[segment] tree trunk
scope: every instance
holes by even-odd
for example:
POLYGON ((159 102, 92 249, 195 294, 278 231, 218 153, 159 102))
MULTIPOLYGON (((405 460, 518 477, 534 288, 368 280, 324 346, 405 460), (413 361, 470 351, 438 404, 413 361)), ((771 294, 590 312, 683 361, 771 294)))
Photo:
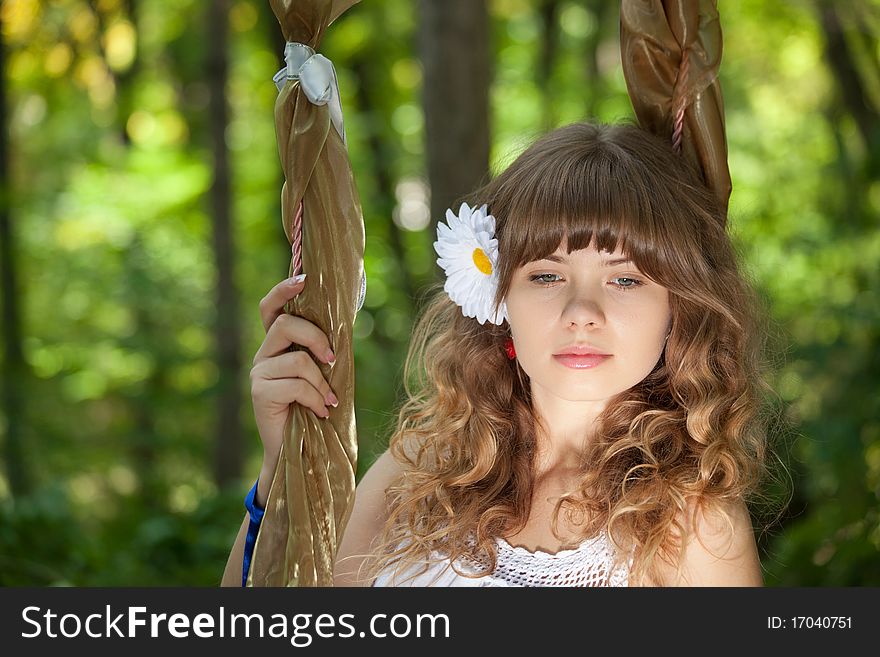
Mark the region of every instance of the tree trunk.
POLYGON ((214 475, 217 485, 221 488, 235 481, 240 475, 244 450, 240 416, 242 368, 240 360, 240 335, 238 299, 234 276, 234 248, 231 217, 231 177, 225 136, 228 123, 228 108, 226 97, 228 70, 228 24, 229 0, 212 0, 207 9, 208 41, 207 81, 209 88, 210 131, 214 165, 214 178, 209 192, 213 219, 213 244, 217 272, 215 329, 219 378, 216 412, 214 475))
POLYGON ((544 0, 538 10, 542 33, 540 50, 536 67, 535 66, 536 84, 541 91, 542 101, 542 121, 544 130, 548 131, 554 127, 556 122, 554 98, 550 86, 550 80, 556 62, 559 46, 559 0, 544 0))
POLYGON ((123 261, 125 285, 135 326, 138 346, 152 353, 155 358, 155 367, 145 382, 142 390, 135 395, 127 396, 126 400, 131 413, 133 426, 128 442, 133 467, 140 485, 140 499, 145 508, 157 513, 166 508, 166 490, 162 483, 159 460, 160 442, 156 419, 156 410, 163 395, 167 364, 172 357, 161 352, 163 337, 160 325, 155 319, 154 305, 150 302, 159 292, 153 284, 142 234, 137 232, 126 250, 123 261))
POLYGON ((388 240, 394 253, 405 294, 413 302, 416 297, 415 285, 412 274, 408 270, 405 249, 400 229, 392 219, 395 194, 393 186, 392 174, 389 168, 392 159, 379 131, 386 117, 381 115, 382 109, 375 101, 371 93, 374 81, 370 79, 368 63, 362 58, 354 58, 351 67, 357 81, 355 96, 360 111, 367 116, 381 116, 381 120, 367 122, 369 129, 367 140, 371 164, 370 169, 374 176, 380 215, 386 219, 388 240))
POLYGON ((485 0, 419 0, 418 48, 423 68, 423 104, 425 119, 427 170, 431 196, 431 243, 435 238, 437 221, 445 218, 445 210, 489 178, 489 90, 491 79, 488 16, 485 0))
POLYGON ((596 120, 600 102, 608 92, 608 86, 598 65, 598 55, 602 34, 609 34, 604 28, 609 18, 609 13, 617 8, 606 0, 588 0, 584 6, 594 17, 596 27, 586 40, 584 54, 587 72, 587 87, 585 91, 585 112, 587 120, 596 120))
POLYGON ((16 252, 16 240, 12 223, 13 219, 11 197, 13 189, 10 179, 8 128, 9 116, 7 110, 5 63, 6 57, 6 45, 3 39, 2 23, 0 23, 0 287, 2 291, 2 322, 4 353, 2 370, 3 406, 6 428, 3 444, 3 456, 9 488, 13 499, 28 494, 33 486, 23 447, 24 405, 26 397, 24 391, 25 384, 31 377, 23 357, 20 310, 22 298, 17 281, 16 252))
POLYGON ((844 104, 854 119, 864 142, 870 154, 880 151, 880 116, 872 104, 860 76, 845 36, 840 18, 834 5, 829 2, 821 2, 818 7, 820 21, 826 40, 826 56, 835 78, 838 82, 844 104))

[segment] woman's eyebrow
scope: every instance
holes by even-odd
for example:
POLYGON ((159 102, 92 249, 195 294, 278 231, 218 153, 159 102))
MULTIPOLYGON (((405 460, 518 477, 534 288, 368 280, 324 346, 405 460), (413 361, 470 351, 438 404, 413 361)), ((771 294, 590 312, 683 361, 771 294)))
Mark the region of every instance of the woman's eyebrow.
MULTIPOLYGON (((617 259, 604 260, 600 263, 605 267, 619 265, 617 264, 634 263, 630 258, 619 258, 617 259)), ((542 259, 545 260, 560 263, 568 262, 566 257, 555 254, 551 254, 542 259)))

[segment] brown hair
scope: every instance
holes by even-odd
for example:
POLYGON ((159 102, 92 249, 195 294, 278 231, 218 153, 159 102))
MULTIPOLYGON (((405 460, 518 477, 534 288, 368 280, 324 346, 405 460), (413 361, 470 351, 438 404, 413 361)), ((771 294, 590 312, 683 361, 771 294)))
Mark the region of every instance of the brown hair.
MULTIPOLYGON (((534 142, 505 170, 468 198, 472 205, 486 204, 495 221, 499 248, 497 305, 506 297, 515 269, 553 253, 566 237, 568 252, 586 248, 595 237, 597 249, 624 251, 644 274, 668 289, 673 324, 664 354, 646 379, 609 400, 583 458, 579 485, 557 503, 553 517, 554 533, 562 508, 581 529, 584 540, 603 530, 614 540, 620 561, 633 554, 630 582, 659 581, 656 558, 681 567, 681 514, 694 504, 724 511, 726 501, 755 499, 768 473, 765 404, 772 391, 764 381, 764 311, 740 272, 721 208, 695 172, 660 139, 635 126, 579 123, 558 128, 534 142)), ((502 351, 507 328, 465 317, 438 284, 429 290, 430 298, 415 326, 404 370, 406 396, 388 447, 406 473, 387 493, 388 518, 374 553, 365 561, 366 579, 391 566, 400 572, 415 564, 427 564, 434 550, 456 561, 460 556, 495 567, 495 538, 523 529, 530 512, 536 433, 528 376, 502 351)))

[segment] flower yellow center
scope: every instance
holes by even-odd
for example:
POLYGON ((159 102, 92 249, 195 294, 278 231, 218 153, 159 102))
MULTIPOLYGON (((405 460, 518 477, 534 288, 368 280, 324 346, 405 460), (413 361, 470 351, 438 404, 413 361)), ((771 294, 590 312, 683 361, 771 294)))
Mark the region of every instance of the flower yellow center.
POLYGON ((476 248, 473 252, 472 257, 475 265, 481 272, 487 275, 491 275, 492 271, 492 266, 490 260, 481 248, 476 248))

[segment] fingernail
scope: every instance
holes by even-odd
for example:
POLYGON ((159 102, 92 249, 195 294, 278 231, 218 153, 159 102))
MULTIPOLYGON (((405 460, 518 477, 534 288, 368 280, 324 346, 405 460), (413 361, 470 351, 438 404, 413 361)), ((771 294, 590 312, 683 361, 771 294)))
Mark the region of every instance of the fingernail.
POLYGON ((338 400, 332 392, 328 392, 325 398, 327 404, 334 407, 338 407, 338 400))
POLYGON ((307 274, 303 273, 287 279, 286 283, 290 285, 296 285, 300 283, 305 280, 307 274))
POLYGON ((332 350, 328 349, 328 350, 325 357, 327 361, 331 363, 336 361, 336 359, 334 354, 332 350))

